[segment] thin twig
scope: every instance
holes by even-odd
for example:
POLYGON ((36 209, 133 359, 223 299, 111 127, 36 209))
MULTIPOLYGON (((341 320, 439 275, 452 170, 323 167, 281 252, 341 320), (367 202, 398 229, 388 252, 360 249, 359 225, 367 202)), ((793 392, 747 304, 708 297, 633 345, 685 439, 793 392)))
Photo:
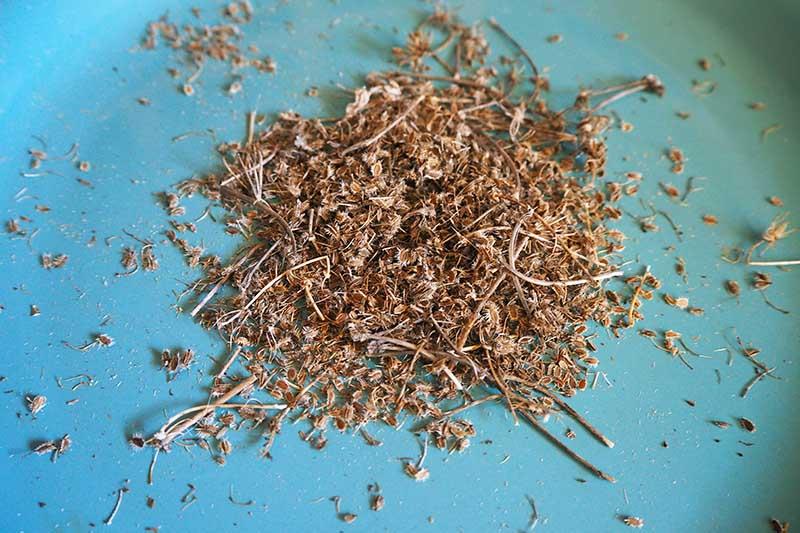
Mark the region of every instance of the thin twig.
POLYGON ((764 290, 760 290, 759 292, 761 293, 764 300, 767 305, 772 308, 782 313, 783 314, 790 314, 790 311, 787 310, 777 306, 768 299, 764 290))
POLYGON ((254 384, 256 380, 256 376, 251 375, 240 382, 219 398, 216 402, 201 406, 197 406, 183 411, 169 419, 165 425, 156 433, 154 438, 162 448, 193 426, 201 419, 221 405, 224 404, 247 388, 254 384), (173 427, 169 427, 177 420, 181 417, 195 411, 200 411, 196 415, 180 422, 173 427))
POLYGON ((609 448, 613 448, 616 444, 604 435, 591 424, 579 413, 554 393, 545 387, 538 386, 534 388, 539 392, 549 397, 558 405, 601 442, 609 448))
POLYGON ((535 500, 532 496, 526 495, 526 497, 531 507, 531 513, 528 525, 528 531, 533 531, 536 527, 538 523, 539 518, 535 500))
POLYGON ((793 266, 800 265, 800 260, 794 260, 772 261, 750 261, 749 258, 746 262, 747 265, 754 266, 771 266, 778 267, 789 266, 793 266))
POLYGON ((237 346, 220 371, 217 375, 215 379, 221 379, 226 373, 230 367, 234 362, 240 353, 242 348, 241 346, 237 346))
POLYGON ((743 398, 747 397, 748 394, 754 385, 760 381, 766 376, 771 374, 775 369, 774 367, 762 371, 756 374, 744 387, 741 392, 741 397, 743 398))
POLYGON ((154 477, 154 471, 159 453, 160 453, 160 449, 156 448, 153 455, 150 465, 148 469, 147 482, 148 485, 152 485, 154 477))
POLYGON ((252 144, 254 134, 255 130, 255 123, 256 115, 255 111, 251 111, 248 113, 247 130, 247 136, 246 145, 252 144))
POLYGON ((520 413, 532 426, 571 458, 593 474, 612 483, 616 483, 615 478, 594 466, 581 456, 572 450, 559 440, 539 423, 532 414, 524 410, 520 413))
POLYGON ((123 496, 129 490, 127 486, 120 488, 117 492, 117 497, 116 502, 109 516, 104 520, 104 524, 111 525, 119 510, 122 502, 123 496))

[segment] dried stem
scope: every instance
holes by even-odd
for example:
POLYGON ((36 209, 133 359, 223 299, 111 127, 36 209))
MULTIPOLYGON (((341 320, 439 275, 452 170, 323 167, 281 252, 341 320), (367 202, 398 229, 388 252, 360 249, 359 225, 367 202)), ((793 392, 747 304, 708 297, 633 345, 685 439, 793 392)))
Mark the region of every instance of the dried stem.
POLYGON ((542 425, 537 421, 533 415, 526 411, 520 411, 523 417, 538 431, 543 435, 552 443, 572 459, 596 476, 612 483, 616 483, 616 479, 608 474, 603 472, 567 446, 559 440, 542 425))
POLYGON ((759 372, 752 378, 748 382, 742 390, 741 395, 742 398, 746 398, 753 386, 764 378, 768 375, 771 375, 775 368, 768 368, 759 372))
POLYGON ((610 448, 614 447, 615 443, 604 435, 591 424, 579 413, 557 395, 545 387, 537 386, 534 389, 550 398, 562 409, 572 417, 586 429, 596 438, 605 445, 610 448))

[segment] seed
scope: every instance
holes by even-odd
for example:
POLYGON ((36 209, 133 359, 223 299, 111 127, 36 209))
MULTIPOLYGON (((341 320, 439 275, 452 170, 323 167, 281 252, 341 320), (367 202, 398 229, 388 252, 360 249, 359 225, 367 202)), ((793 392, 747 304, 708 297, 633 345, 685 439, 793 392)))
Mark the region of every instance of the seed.
POLYGON ((738 296, 740 293, 740 287, 739 283, 733 280, 727 280, 725 283, 725 288, 730 295, 734 296, 738 296))
POLYGON ((429 478, 430 472, 425 468, 418 468, 411 463, 406 463, 404 467, 405 473, 417 481, 424 481, 429 478))
POLYGON ((47 398, 42 395, 37 395, 32 397, 30 396, 26 397, 26 403, 29 411, 34 415, 40 412, 47 404, 47 398))
POLYGON ((676 307, 680 309, 685 309, 689 306, 689 301, 687 297, 682 297, 676 298, 670 295, 666 294, 663 297, 664 301, 669 305, 676 307))
POLYGON ((372 497, 371 504, 371 510, 375 511, 379 511, 384 508, 385 502, 384 496, 378 494, 372 497))
POLYGON ((711 61, 706 58, 701 58, 698 62, 699 67, 703 70, 706 71, 710 70, 711 66, 711 61))
POLYGON ((754 423, 750 420, 744 417, 740 417, 738 421, 741 428, 748 432, 752 433, 756 432, 756 427, 754 423))
POLYGON ((728 422, 717 420, 712 420, 711 423, 716 426, 722 429, 726 429, 730 427, 730 425, 728 422))
POLYGON ((91 165, 89 161, 81 161, 78 166, 79 170, 83 172, 87 172, 91 169, 91 165))
POLYGON ((644 520, 638 517, 632 516, 628 516, 621 519, 628 526, 632 528, 642 528, 645 524, 644 520))
POLYGON ((778 207, 782 207, 784 204, 781 198, 780 198, 776 196, 771 196, 768 198, 768 202, 772 205, 778 207))
POLYGON ((144 448, 146 443, 144 437, 139 434, 134 434, 129 437, 128 442, 132 449, 136 450, 140 450, 144 448))
POLYGON ((563 41, 563 36, 560 34, 553 34, 547 37, 547 42, 552 44, 557 43, 559 43, 563 41))
POLYGON ((702 218, 703 222, 708 225, 717 225, 718 223, 718 218, 714 215, 709 214, 705 214, 702 218))
POLYGON ((758 290, 762 290, 767 288, 772 285, 772 280, 770 275, 766 273, 756 272, 753 276, 752 284, 754 289, 758 290))
POLYGON ((111 347, 114 343, 114 339, 106 334, 100 334, 95 337, 95 342, 97 342, 99 346, 104 347, 111 347))
POLYGON ((662 184, 662 188, 666 194, 672 198, 677 198, 680 196, 680 192, 678 188, 673 185, 669 184, 662 184))
POLYGON ((358 518, 356 514, 350 513, 342 513, 340 516, 341 520, 348 524, 352 523, 358 518))
POLYGON ((241 91, 243 87, 240 81, 233 81, 229 86, 227 91, 229 95, 233 95, 237 94, 241 91))

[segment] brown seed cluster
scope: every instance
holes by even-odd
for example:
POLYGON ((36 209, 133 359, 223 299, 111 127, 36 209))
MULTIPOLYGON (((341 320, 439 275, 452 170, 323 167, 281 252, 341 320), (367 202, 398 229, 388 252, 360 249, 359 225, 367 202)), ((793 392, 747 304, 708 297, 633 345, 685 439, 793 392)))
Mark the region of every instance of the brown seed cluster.
MULTIPOLYGON (((187 24, 180 26, 169 21, 166 15, 157 21, 151 22, 147 25, 141 47, 146 50, 155 49, 161 40, 170 48, 184 51, 187 62, 196 69, 180 86, 181 91, 188 96, 194 95, 195 90, 193 84, 200 74, 208 59, 227 63, 231 68, 231 74, 236 77, 240 77, 239 72, 248 67, 254 68, 260 72, 274 73, 277 65, 270 57, 254 58, 248 57, 240 47, 243 33, 238 25, 252 21, 253 9, 248 0, 230 2, 223 11, 223 15, 231 22, 221 24, 194 26, 187 24)), ((228 93, 240 92, 242 83, 237 78, 229 86, 228 93), (231 87, 238 84, 238 90, 230 91, 231 87)), ((247 48, 252 53, 258 53, 258 49, 252 45, 247 48)), ((178 71, 171 69, 170 73, 175 77, 181 76, 178 71)))
MULTIPOLYGON (((196 285, 200 302, 191 313, 234 345, 250 377, 230 380, 218 375, 211 392, 214 403, 187 418, 167 424, 148 443, 164 449, 197 423, 215 426, 214 412, 233 398, 263 390, 282 404, 241 407, 255 411, 260 423, 271 409, 279 412, 266 420, 265 457, 290 412, 312 423, 306 441, 332 427, 344 432, 378 420, 397 427, 401 412, 429 420, 426 431, 435 447, 464 450, 475 430, 470 423, 450 417, 475 404, 498 399, 559 445, 537 419, 556 408, 566 411, 608 445, 613 445, 561 399, 586 388, 588 370, 599 363, 587 324, 594 322, 613 329, 631 327, 641 316, 638 307, 660 283, 650 274, 630 277, 620 293, 606 289, 604 281, 624 274, 617 268, 625 236, 611 225, 623 213, 613 202, 620 197, 602 183, 606 161, 604 134, 610 119, 597 112, 619 98, 641 91, 664 92, 655 76, 607 89, 582 91, 571 108, 552 111, 542 97, 538 71, 522 48, 525 63, 506 65, 508 73, 483 64, 489 45, 477 26, 463 26, 439 10, 409 36, 407 47, 393 51, 397 61, 415 71, 372 73, 339 119, 315 120, 287 113, 245 145, 226 145, 222 152, 223 172, 184 182, 178 188, 185 195, 197 192, 224 203, 250 238, 230 262, 204 262, 205 276, 196 285), (425 61, 450 58, 455 77, 423 75, 425 61), (445 33, 444 44, 434 47, 427 26, 445 33), (443 400, 462 400, 464 407, 446 412, 439 406, 443 400), (216 295, 223 285, 231 289, 229 296, 216 295), (529 78, 518 76, 527 64, 529 78)), ((407 474, 420 482, 430 474, 420 463, 404 465, 407 474)), ((170 231, 169 238, 187 253, 184 243, 170 231)), ((516 45, 496 21, 489 24, 516 45)), ((581 457, 569 452, 574 459, 592 469, 581 457)), ((199 252, 186 255, 196 265, 199 252)))

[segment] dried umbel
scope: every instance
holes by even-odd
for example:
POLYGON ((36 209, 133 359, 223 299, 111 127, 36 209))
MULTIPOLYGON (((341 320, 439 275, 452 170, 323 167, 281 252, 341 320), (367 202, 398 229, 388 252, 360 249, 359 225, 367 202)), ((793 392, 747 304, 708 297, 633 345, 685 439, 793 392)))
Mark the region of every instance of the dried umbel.
MULTIPOLYGON (((493 67, 461 68, 483 60, 487 43, 477 26, 465 27, 438 13, 422 25, 439 27, 451 45, 460 76, 453 78, 406 72, 372 73, 339 120, 314 120, 287 113, 245 145, 223 149, 223 173, 181 183, 181 194, 199 192, 222 203, 247 223, 251 237, 229 263, 212 265, 197 286, 200 301, 191 314, 244 350, 249 377, 231 381, 217 377, 215 402, 170 421, 149 443, 162 448, 219 408, 278 410, 266 425, 265 457, 289 412, 295 411, 314 423, 314 431, 324 432, 330 423, 342 431, 380 420, 395 427, 401 411, 434 421, 428 428, 436 446, 466 449, 473 427, 446 419, 481 401, 502 399, 512 411, 559 444, 536 419, 555 408, 568 412, 609 446, 614 445, 560 399, 585 388, 588 368, 598 363, 586 324, 591 321, 608 327, 631 327, 641 316, 636 308, 659 282, 647 272, 630 283, 636 293, 632 306, 603 287, 604 280, 617 276, 624 235, 608 226, 622 215, 602 190, 607 148, 602 135, 610 120, 596 112, 620 97, 640 91, 664 92, 655 76, 605 90, 583 91, 573 107, 551 111, 540 95, 540 80, 531 60, 531 88, 515 98, 493 67), (256 390, 267 391, 280 405, 225 403, 256 390), (464 408, 444 413, 438 404, 445 400, 464 400, 464 408), (231 296, 217 296, 222 285, 232 288, 231 296), (606 99, 592 106, 591 99, 601 94, 606 99)), ((448 53, 442 46, 431 52, 429 39, 417 30, 395 57, 421 71, 416 61, 448 53)), ((427 468, 408 463, 406 473, 419 480, 428 476, 427 468)), ((591 469, 579 455, 567 452, 591 469)))

